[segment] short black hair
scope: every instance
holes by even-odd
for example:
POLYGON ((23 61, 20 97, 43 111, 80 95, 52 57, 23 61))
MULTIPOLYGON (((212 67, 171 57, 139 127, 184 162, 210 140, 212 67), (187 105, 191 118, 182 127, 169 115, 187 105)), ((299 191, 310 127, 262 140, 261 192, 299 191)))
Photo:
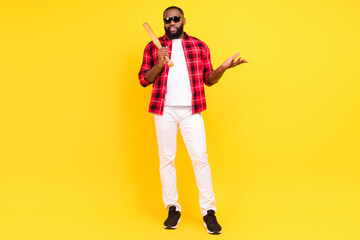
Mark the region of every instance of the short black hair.
POLYGON ((176 6, 171 6, 167 8, 166 8, 163 13, 163 17, 165 13, 165 12, 170 9, 177 9, 179 11, 181 11, 179 12, 183 15, 181 16, 184 16, 183 10, 180 8, 176 6))

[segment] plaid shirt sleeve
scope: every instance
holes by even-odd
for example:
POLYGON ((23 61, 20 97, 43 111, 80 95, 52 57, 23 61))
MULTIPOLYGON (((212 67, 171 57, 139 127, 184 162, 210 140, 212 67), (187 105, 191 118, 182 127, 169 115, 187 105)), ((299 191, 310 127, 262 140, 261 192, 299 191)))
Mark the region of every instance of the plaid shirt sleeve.
POLYGON ((154 66, 154 61, 151 52, 151 43, 149 43, 145 48, 143 56, 143 62, 139 73, 138 74, 139 79, 140 83, 143 87, 146 87, 151 84, 145 77, 146 72, 154 66))
POLYGON ((204 42, 204 52, 202 58, 204 66, 203 77, 204 75, 204 84, 207 86, 211 86, 215 84, 217 82, 213 83, 210 83, 209 80, 209 76, 212 71, 213 71, 213 67, 211 61, 210 55, 210 51, 207 45, 204 42))

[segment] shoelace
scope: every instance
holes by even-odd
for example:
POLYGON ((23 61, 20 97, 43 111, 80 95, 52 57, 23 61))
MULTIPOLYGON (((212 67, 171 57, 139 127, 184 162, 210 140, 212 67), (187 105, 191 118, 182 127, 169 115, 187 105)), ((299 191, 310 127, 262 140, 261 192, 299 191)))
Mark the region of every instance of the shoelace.
POLYGON ((209 218, 209 221, 212 223, 217 223, 216 217, 213 212, 212 212, 208 214, 209 218))

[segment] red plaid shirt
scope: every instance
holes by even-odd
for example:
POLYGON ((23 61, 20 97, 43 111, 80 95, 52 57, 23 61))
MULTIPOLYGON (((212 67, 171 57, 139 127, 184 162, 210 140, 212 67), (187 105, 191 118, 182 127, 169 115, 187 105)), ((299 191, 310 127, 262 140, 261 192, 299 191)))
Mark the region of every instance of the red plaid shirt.
MULTIPOLYGON (((208 86, 214 85, 208 81, 210 72, 214 70, 213 69, 210 58, 210 53, 209 49, 205 43, 198 39, 189 35, 184 32, 184 37, 182 41, 182 45, 183 47, 189 75, 192 94, 192 114, 198 113, 206 109, 205 93, 204 88, 204 84, 208 86)), ((151 113, 163 115, 164 101, 166 91, 169 68, 166 63, 158 78, 153 82, 153 88, 150 102, 149 111, 151 113)), ((149 42, 144 51, 142 66, 138 75, 141 85, 145 87, 151 84, 145 77, 146 72, 158 63, 157 52, 157 48, 153 42, 149 42)), ((171 58, 172 46, 172 40, 168 38, 166 34, 158 39, 162 46, 167 46, 169 51, 170 58, 171 58)))

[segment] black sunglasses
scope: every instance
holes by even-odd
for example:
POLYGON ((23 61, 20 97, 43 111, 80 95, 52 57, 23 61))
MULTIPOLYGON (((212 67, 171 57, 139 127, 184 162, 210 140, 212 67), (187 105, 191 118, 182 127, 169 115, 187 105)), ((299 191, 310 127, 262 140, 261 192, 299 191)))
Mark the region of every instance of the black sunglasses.
POLYGON ((165 18, 163 19, 165 24, 168 24, 172 22, 170 21, 174 21, 175 23, 179 22, 182 17, 180 16, 173 16, 175 17, 171 17, 165 18))

